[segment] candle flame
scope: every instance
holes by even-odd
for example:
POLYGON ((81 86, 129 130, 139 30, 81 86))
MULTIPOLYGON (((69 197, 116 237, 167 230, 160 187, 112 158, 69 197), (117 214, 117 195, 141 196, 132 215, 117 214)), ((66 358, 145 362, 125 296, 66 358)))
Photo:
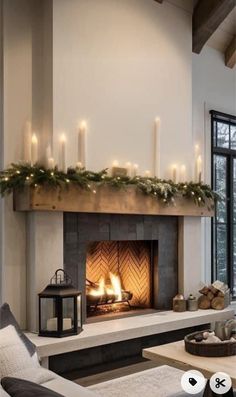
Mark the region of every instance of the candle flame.
POLYGON ((119 166, 119 162, 116 160, 114 160, 112 165, 114 166, 112 167, 118 167, 119 166))
POLYGON ((80 125, 81 130, 82 129, 86 129, 87 128, 87 124, 85 120, 83 120, 80 125))
POLYGON ((32 135, 32 136, 31 140, 33 144, 37 144, 38 143, 38 139, 35 133, 32 135))
POLYGON ((65 143, 66 141, 66 135, 63 133, 60 138, 61 143, 65 143))
POLYGON ((201 164, 202 162, 202 158, 200 154, 198 157, 198 163, 201 164))

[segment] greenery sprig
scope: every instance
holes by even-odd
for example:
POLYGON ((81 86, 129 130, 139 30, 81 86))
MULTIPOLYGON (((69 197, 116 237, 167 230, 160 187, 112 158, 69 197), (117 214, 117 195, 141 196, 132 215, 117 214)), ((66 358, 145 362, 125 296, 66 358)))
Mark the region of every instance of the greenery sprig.
POLYGON ((126 188, 127 186, 134 185, 140 191, 147 195, 152 196, 167 204, 175 204, 175 199, 181 196, 194 201, 196 205, 202 206, 210 202, 211 208, 219 198, 218 194, 213 191, 208 185, 201 183, 188 182, 184 183, 175 183, 170 180, 164 180, 139 176, 132 177, 124 176, 110 176, 107 169, 96 172, 89 171, 83 168, 68 168, 67 172, 60 171, 57 167, 52 169, 48 169, 38 164, 32 165, 24 163, 13 164, 7 169, 0 172, 0 193, 2 197, 16 189, 20 190, 27 186, 34 188, 42 186, 49 188, 55 188, 66 189, 70 183, 83 189, 91 190, 95 194, 97 186, 104 185, 111 186, 115 188, 126 188))

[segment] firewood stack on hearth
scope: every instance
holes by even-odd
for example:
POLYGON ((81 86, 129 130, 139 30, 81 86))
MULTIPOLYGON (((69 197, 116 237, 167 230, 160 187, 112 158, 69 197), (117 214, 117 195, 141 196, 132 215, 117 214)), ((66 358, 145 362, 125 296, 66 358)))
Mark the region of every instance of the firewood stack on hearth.
POLYGON ((228 285, 218 280, 212 284, 208 286, 205 286, 198 291, 201 295, 198 300, 199 309, 209 309, 211 308, 217 310, 222 310, 228 306, 229 306, 230 302, 230 291, 228 285))

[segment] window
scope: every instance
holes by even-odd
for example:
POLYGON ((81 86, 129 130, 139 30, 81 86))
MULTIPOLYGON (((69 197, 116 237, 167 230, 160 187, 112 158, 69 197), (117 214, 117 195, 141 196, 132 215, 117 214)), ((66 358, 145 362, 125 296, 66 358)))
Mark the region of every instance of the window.
POLYGON ((213 189, 219 193, 221 197, 221 201, 217 203, 215 216, 212 222, 212 251, 213 279, 218 279, 229 284, 232 294, 236 299, 236 117, 213 111, 211 111, 212 145, 212 181, 213 189))

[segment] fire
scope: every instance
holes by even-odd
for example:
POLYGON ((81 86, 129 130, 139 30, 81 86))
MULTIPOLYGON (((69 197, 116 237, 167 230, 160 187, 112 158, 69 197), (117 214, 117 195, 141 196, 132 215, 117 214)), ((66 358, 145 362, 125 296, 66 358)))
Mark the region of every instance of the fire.
POLYGON ((116 296, 116 301, 121 301, 122 299, 122 293, 121 282, 119 276, 117 276, 110 272, 109 276, 111 284, 110 286, 106 286, 104 276, 100 279, 98 284, 98 288, 94 288, 90 289, 89 294, 92 296, 114 295, 116 296))

